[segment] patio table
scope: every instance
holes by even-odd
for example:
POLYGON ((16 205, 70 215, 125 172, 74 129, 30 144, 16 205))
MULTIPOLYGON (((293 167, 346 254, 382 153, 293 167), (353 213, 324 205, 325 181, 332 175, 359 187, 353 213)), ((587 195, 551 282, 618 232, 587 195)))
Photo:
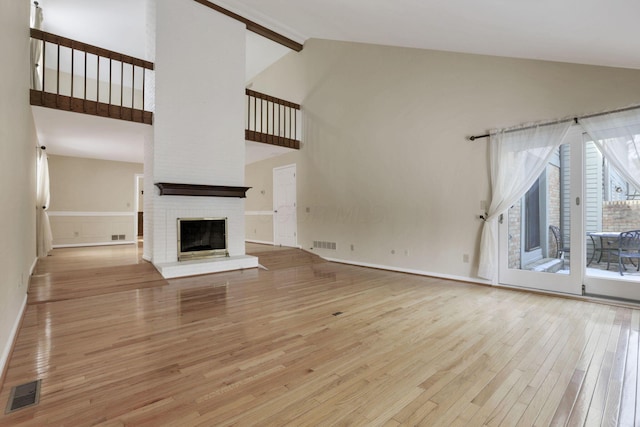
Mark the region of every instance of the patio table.
POLYGON ((591 239, 594 247, 591 258, 588 263, 587 266, 591 264, 595 257, 597 250, 600 254, 599 255, 598 263, 600 263, 604 252, 607 252, 607 261, 609 264, 610 258, 610 252, 617 249, 617 245, 611 246, 612 243, 616 243, 620 236, 621 232, 609 232, 603 231, 601 232, 588 232, 587 234, 591 239), (599 248, 596 244, 595 238, 598 238, 600 242, 599 248), (607 243, 607 247, 605 247, 605 242, 607 243))

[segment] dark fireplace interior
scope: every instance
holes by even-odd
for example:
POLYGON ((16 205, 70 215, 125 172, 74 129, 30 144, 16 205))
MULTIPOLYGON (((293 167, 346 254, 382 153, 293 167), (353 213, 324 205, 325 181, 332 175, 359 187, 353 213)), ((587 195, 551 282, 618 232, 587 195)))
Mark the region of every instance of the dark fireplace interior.
POLYGON ((178 258, 180 261, 189 259, 204 258, 219 256, 228 256, 226 232, 226 218, 178 218, 178 258))

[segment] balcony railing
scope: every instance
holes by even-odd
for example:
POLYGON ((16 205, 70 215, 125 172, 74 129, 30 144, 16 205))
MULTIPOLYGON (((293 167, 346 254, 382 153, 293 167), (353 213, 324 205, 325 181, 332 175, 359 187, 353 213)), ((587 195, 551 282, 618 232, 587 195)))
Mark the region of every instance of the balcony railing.
POLYGON ((40 71, 33 81, 30 97, 31 105, 46 107, 149 124, 152 123, 153 112, 145 110, 145 88, 148 79, 147 74, 154 69, 154 63, 35 29, 31 29, 32 51, 38 47, 42 56, 37 66, 40 71))
MULTIPOLYGON (((30 95, 31 105, 58 109, 143 123, 152 124, 153 113, 145 108, 146 103, 152 104, 153 93, 147 93, 148 74, 154 70, 154 63, 36 29, 31 29, 32 53, 36 47, 42 53, 32 80, 30 95)), ((245 139, 295 149, 300 149, 300 105, 246 88, 247 108, 245 139)))
POLYGON ((259 142, 296 149, 300 149, 300 105, 248 89, 246 89, 247 105, 247 111, 245 137, 246 140, 259 142))

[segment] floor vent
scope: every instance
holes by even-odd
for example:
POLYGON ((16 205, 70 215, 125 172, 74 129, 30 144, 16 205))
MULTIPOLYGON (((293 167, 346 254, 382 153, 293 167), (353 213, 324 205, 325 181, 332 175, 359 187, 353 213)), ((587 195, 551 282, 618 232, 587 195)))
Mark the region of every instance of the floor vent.
POLYGON ((41 380, 38 380, 13 387, 11 391, 8 404, 5 413, 10 413, 14 411, 38 404, 40 395, 40 390, 41 380))
POLYGON ((313 241, 313 242, 313 248, 326 249, 336 250, 336 242, 315 241, 313 241))
POLYGON ((334 316, 338 316, 344 313, 339 311, 331 314, 334 316))

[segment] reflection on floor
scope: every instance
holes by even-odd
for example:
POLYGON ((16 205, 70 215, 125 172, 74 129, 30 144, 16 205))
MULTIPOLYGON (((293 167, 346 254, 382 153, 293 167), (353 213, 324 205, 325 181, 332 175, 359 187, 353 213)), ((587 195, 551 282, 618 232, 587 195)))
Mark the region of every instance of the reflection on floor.
POLYGON ((638 398, 640 310, 624 307, 326 262, 313 254, 296 249, 261 246, 246 247, 270 270, 254 269, 163 280, 150 264, 139 260, 139 247, 119 247, 57 249, 37 267, 38 280, 31 284, 26 310, 0 392, 0 406, 8 401, 11 387, 41 378, 40 404, 8 414, 0 413, 0 426, 208 426, 459 425, 541 425, 640 425, 640 402, 638 398))

